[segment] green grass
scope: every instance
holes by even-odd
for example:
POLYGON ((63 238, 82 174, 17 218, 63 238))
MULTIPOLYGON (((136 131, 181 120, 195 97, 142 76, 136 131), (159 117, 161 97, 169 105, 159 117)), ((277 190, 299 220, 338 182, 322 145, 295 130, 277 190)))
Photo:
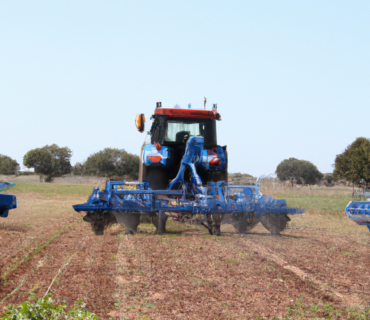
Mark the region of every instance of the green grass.
POLYGON ((294 298, 294 303, 286 308, 287 313, 288 311, 288 316, 282 318, 274 317, 273 320, 308 319, 339 319, 337 318, 346 319, 354 319, 359 320, 364 319, 369 319, 370 315, 370 310, 368 306, 360 307, 353 307, 345 309, 342 307, 338 307, 334 306, 327 302, 324 304, 311 305, 307 305, 303 303, 301 299, 294 298))
POLYGON ((288 206, 294 207, 298 207, 306 209, 306 211, 317 211, 321 213, 343 213, 345 208, 349 202, 353 200, 350 196, 337 194, 335 195, 329 195, 315 194, 317 195, 307 194, 308 195, 302 194, 287 193, 283 194, 273 194, 274 198, 279 199, 286 199, 288 206))
POLYGON ((17 182, 15 186, 8 191, 9 194, 26 193, 32 192, 37 193, 44 194, 73 195, 86 196, 90 195, 93 189, 93 185, 69 184, 65 184, 43 183, 21 182, 17 182))

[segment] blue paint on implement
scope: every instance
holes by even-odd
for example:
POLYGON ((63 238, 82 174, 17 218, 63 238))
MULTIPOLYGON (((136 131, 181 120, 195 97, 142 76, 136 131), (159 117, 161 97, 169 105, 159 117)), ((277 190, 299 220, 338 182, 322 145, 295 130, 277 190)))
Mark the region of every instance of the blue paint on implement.
POLYGON ((177 175, 174 180, 170 184, 168 189, 178 189, 181 185, 185 185, 189 189, 190 189, 189 185, 185 182, 184 177, 186 166, 189 169, 192 177, 192 183, 194 187, 197 191, 201 193, 202 191, 199 187, 203 185, 201 179, 197 173, 196 168, 196 164, 202 161, 203 149, 203 144, 204 138, 200 136, 192 136, 188 140, 184 155, 181 162, 179 171, 177 175))
POLYGON ((203 149, 203 136, 191 136, 188 141, 178 174, 170 184, 167 190, 150 190, 148 182, 107 181, 105 190, 100 190, 96 186, 86 203, 72 206, 78 212, 102 213, 111 211, 137 213, 151 213, 161 211, 169 211, 186 215, 193 214, 213 214, 254 213, 258 219, 265 214, 302 214, 305 210, 298 208, 288 208, 285 199, 277 200, 269 196, 263 196, 260 191, 258 181, 256 186, 238 185, 229 185, 222 181, 216 182, 210 182, 207 186, 203 186, 202 181, 196 170, 196 165, 202 161, 203 149), (190 182, 184 179, 186 167, 189 169, 192 177, 190 182))
POLYGON ((118 181, 108 181, 105 190, 100 191, 98 187, 94 188, 93 192, 86 203, 72 206, 76 212, 93 212, 114 211, 138 213, 143 212, 149 213, 161 210, 176 212, 184 214, 206 214, 223 213, 230 214, 238 212, 253 212, 258 216, 268 213, 283 214, 300 214, 304 213, 304 209, 287 207, 285 199, 280 200, 274 199, 270 196, 263 196, 257 186, 247 186, 229 185, 221 181, 216 184, 212 182, 207 187, 203 187, 203 193, 196 193, 189 197, 184 187, 182 190, 151 190, 146 183, 118 181), (159 195, 168 197, 164 200, 158 199, 159 195))
POLYGON ((355 222, 360 225, 366 225, 370 231, 370 202, 368 201, 351 201, 349 203, 345 209, 347 216, 355 222))
POLYGON ((8 182, 0 182, 0 192, 5 191, 9 189, 15 185, 14 183, 8 182))
MULTIPOLYGON (((10 195, 0 194, 0 217, 5 218, 8 216, 9 209, 13 209, 17 208, 16 196, 12 195, 10 195)), ((9 189, 15 185, 14 183, 8 182, 1 182, 0 185, 0 192, 5 191, 9 189)))

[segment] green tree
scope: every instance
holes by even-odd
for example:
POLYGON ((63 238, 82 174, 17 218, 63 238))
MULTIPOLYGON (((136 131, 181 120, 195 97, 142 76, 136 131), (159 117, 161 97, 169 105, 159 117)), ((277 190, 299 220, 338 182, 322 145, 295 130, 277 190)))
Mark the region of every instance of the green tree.
POLYGON ((62 176, 62 175, 70 173, 72 167, 70 163, 70 159, 72 155, 72 151, 67 147, 60 148, 55 144, 52 145, 47 145, 42 148, 38 148, 31 150, 24 156, 23 161, 24 165, 28 168, 34 168, 35 172, 40 175, 40 178, 45 175, 45 182, 51 182, 54 177, 62 176))
POLYGON ((122 149, 107 148, 91 155, 90 155, 86 161, 82 163, 76 163, 73 170, 73 174, 83 174, 101 176, 109 177, 116 176, 123 176, 127 175, 134 179, 138 179, 139 165, 139 156, 129 153, 122 149))
POLYGON ((16 174, 19 172, 20 168, 20 167, 16 160, 13 159, 7 156, 3 155, 0 154, 0 174, 9 175, 16 174))
POLYGON ((362 187, 370 185, 370 140, 366 138, 360 137, 355 140, 352 144, 348 146, 343 153, 337 155, 335 159, 335 168, 333 173, 335 177, 340 179, 344 179, 362 187))
POLYGON ((319 171, 315 165, 308 161, 304 160, 299 160, 295 158, 284 159, 277 167, 275 174, 276 173, 280 181, 290 181, 293 188, 294 183, 301 184, 315 184, 323 178, 323 174, 319 171))
POLYGON ((72 171, 73 175, 82 175, 86 174, 86 170, 84 164, 84 163, 77 162, 72 168, 72 171))
POLYGON ((334 184, 336 180, 334 174, 329 173, 324 175, 324 179, 326 180, 329 185, 330 185, 334 184))

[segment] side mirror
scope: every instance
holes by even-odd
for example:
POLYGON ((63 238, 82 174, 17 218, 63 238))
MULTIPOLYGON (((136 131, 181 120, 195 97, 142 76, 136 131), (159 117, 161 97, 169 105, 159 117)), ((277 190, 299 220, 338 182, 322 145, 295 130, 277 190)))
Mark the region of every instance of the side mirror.
POLYGON ((138 114, 136 117, 135 124, 136 126, 138 131, 142 133, 143 131, 144 133, 145 126, 145 122, 146 122, 144 114, 138 114))

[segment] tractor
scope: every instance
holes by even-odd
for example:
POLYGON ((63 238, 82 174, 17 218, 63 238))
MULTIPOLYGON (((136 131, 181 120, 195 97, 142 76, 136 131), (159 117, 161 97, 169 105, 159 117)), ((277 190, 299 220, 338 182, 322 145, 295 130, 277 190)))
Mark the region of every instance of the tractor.
MULTIPOLYGON (((162 102, 157 102, 155 111, 151 118, 153 122, 149 132, 150 138, 150 143, 144 143, 141 149, 139 173, 139 182, 148 182, 151 190, 160 190, 167 189, 172 181, 178 173, 182 159, 184 155, 188 139, 192 136, 202 136, 204 141, 201 159, 196 165, 196 170, 203 183, 207 184, 211 182, 221 181, 228 182, 228 163, 227 150, 226 146, 221 146, 217 144, 217 131, 216 127, 217 121, 221 121, 221 116, 217 111, 217 104, 214 104, 212 110, 206 110, 171 108, 162 108, 162 102)), ((145 117, 142 113, 136 116, 136 125, 139 132, 144 132, 145 126, 145 117)), ((184 178, 185 182, 190 182, 192 178, 190 170, 186 168, 184 178)), ((158 214, 152 214, 151 221, 158 230, 158 214)), ((162 230, 165 231, 165 223, 162 230)))
MULTIPOLYGON (((273 234, 279 234, 286 226, 289 219, 288 214, 302 214, 305 210, 298 208, 289 208, 284 199, 277 200, 261 194, 258 180, 255 185, 228 185, 226 146, 217 145, 216 123, 221 117, 215 104, 212 111, 172 108, 162 108, 160 101, 152 117, 154 121, 150 130, 150 141, 143 144, 140 157, 139 181, 131 182, 110 179, 103 190, 95 187, 87 202, 72 206, 76 212, 86 212, 84 220, 91 223, 92 229, 96 235, 103 235, 105 226, 114 223, 119 223, 125 227, 127 233, 136 232, 139 225, 147 216, 156 227, 159 234, 165 233, 167 217, 184 220, 194 219, 200 224, 207 228, 211 235, 221 235, 220 224, 225 215, 239 233, 245 233, 261 222, 265 228, 273 234)), ((145 132, 145 115, 139 114, 136 118, 136 125, 139 132, 145 132)))

